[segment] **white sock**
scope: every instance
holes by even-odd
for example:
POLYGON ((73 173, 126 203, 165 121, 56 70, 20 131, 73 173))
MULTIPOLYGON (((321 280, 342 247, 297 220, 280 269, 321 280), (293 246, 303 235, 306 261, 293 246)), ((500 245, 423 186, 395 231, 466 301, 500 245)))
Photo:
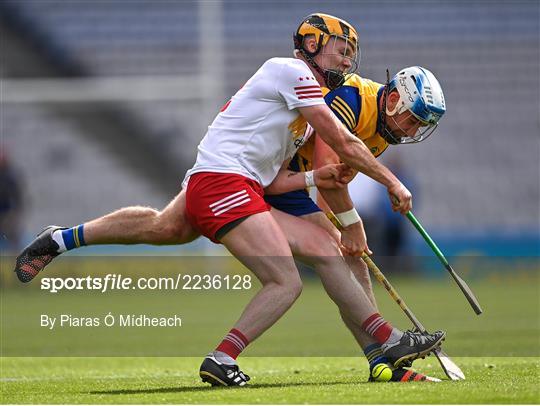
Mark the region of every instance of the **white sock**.
POLYGON ((399 343, 400 340, 403 335, 403 332, 398 329, 394 327, 389 337, 385 343, 382 345, 386 347, 386 348, 391 347, 399 343))
POLYGON ((237 365, 236 360, 235 360, 227 354, 223 352, 219 351, 214 351, 213 354, 217 361, 224 364, 229 365, 237 365))
POLYGON ((67 249, 64 242, 62 234, 62 230, 55 230, 52 235, 52 239, 57 243, 59 247, 57 251, 59 252, 57 253, 62 253, 67 251, 67 249))

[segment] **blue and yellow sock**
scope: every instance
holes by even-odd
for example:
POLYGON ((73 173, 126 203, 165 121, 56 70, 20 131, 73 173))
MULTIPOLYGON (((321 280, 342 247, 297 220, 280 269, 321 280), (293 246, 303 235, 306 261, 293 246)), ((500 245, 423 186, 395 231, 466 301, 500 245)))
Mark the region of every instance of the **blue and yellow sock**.
POLYGON ((368 361, 370 369, 371 370, 378 364, 383 363, 387 363, 388 359, 384 355, 381 348, 380 344, 375 343, 368 346, 364 349, 364 353, 368 361))
POLYGON ((86 245, 84 238, 84 225, 80 225, 67 229, 61 230, 57 230, 52 234, 53 239, 59 246, 58 252, 60 253, 84 246, 86 245))

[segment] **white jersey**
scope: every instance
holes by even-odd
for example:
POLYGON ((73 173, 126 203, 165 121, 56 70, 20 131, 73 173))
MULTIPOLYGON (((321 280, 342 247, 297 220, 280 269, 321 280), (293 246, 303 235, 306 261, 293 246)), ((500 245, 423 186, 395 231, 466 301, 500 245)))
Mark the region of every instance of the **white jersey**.
POLYGON ((320 86, 306 64, 302 60, 291 58, 272 58, 264 63, 261 67, 250 79, 232 98, 217 116, 209 127, 208 131, 198 147, 198 153, 195 165, 186 175, 186 179, 194 173, 203 172, 234 173, 256 180, 265 188, 273 181, 284 161, 291 158, 312 133, 306 130, 307 124, 296 108, 325 104, 320 86))

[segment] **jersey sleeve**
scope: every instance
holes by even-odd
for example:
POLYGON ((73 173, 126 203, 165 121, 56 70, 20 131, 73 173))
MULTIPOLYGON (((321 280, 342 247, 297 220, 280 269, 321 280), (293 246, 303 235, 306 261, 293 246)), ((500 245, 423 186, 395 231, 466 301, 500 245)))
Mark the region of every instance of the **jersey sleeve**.
POLYGON ((328 93, 325 97, 325 101, 332 111, 347 128, 352 132, 354 132, 359 120, 361 108, 361 98, 356 87, 344 85, 328 93))
POLYGON ((301 107, 305 107, 324 104, 324 100, 321 88, 313 74, 305 64, 299 60, 292 60, 291 62, 284 65, 278 78, 276 84, 276 89, 279 94, 284 100, 289 110, 301 107))

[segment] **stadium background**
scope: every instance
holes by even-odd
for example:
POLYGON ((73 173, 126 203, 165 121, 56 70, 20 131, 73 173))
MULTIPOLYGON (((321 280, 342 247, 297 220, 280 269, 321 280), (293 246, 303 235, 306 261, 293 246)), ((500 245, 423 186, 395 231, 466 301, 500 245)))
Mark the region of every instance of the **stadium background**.
MULTIPOLYGON (((386 67, 394 74, 401 67, 420 64, 432 70, 443 85, 449 109, 434 137, 419 145, 390 148, 381 158, 391 167, 407 174, 415 199, 415 213, 449 254, 539 255, 539 6, 537 1, 410 1, 357 2, 279 1, 108 1, 4 0, 0 2, 2 97, 2 148, 22 183, 21 243, 27 242, 45 224, 73 225, 126 205, 141 204, 161 208, 178 192, 185 170, 193 165, 197 146, 214 114, 268 57, 291 55, 291 35, 301 18, 311 12, 320 11, 344 17, 359 29, 362 54, 359 74, 384 83, 386 67)), ((425 253, 425 246, 413 235, 411 253, 425 253)))

